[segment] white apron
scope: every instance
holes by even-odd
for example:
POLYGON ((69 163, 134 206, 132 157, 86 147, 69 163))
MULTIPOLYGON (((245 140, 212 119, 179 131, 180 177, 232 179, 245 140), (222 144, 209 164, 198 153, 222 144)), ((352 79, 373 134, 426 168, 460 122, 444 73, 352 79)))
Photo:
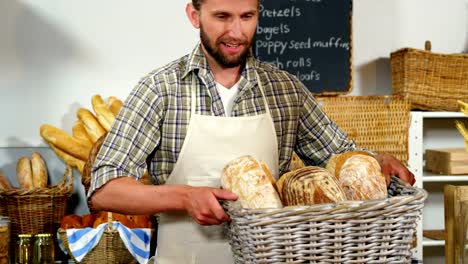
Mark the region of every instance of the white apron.
MULTIPOLYGON (((195 113, 196 99, 196 86, 192 84, 191 95, 191 117, 184 142, 180 154, 173 170, 166 183, 198 186, 220 187, 220 175, 225 165, 230 161, 244 155, 251 155, 265 162, 270 169, 274 177, 278 178, 278 146, 274 125, 259 78, 257 73, 257 80, 265 103, 266 113, 260 115, 245 117, 223 117, 199 115, 195 113)), ((206 264, 210 263, 223 264, 230 264, 234 262, 228 241, 223 232, 223 226, 200 226, 185 212, 171 212, 161 214, 159 219, 156 264, 206 264)))

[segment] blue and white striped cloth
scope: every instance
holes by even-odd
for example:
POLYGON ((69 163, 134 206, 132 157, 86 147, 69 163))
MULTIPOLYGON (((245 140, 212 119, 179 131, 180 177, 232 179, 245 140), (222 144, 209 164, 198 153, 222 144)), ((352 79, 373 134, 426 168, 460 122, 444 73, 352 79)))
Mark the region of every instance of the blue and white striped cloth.
MULTIPOLYGON (((147 263, 150 253, 151 229, 147 228, 135 229, 129 229, 119 222, 113 222, 113 229, 118 231, 121 239, 128 250, 135 259, 141 264, 147 263)), ((82 261, 86 254, 92 250, 97 245, 108 225, 107 223, 103 223, 96 228, 67 229, 67 235, 69 248, 74 258, 78 261, 82 261)), ((59 245, 66 254, 66 251, 61 240, 59 238, 59 245)))

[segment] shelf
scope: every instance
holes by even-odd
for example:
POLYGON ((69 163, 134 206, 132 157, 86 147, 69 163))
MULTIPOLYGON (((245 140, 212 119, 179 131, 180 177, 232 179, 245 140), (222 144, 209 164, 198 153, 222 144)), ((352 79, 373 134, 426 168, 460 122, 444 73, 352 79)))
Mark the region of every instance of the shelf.
POLYGON ((412 112, 415 113, 420 114, 425 118, 460 118, 467 117, 467 116, 460 112, 432 112, 430 111, 426 112, 422 111, 421 112, 417 111, 412 112))
POLYGON ((437 246, 444 246, 445 244, 445 240, 435 240, 424 237, 423 238, 423 245, 424 247, 437 246))

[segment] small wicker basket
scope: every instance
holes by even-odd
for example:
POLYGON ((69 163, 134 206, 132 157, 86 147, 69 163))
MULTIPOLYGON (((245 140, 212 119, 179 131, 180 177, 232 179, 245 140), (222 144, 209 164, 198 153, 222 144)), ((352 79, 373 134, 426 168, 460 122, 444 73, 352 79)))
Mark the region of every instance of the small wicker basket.
POLYGON ((267 263, 411 263, 411 249, 414 235, 416 231, 417 221, 421 216, 424 201, 427 197, 427 193, 422 189, 412 187, 393 176, 389 192, 389 198, 381 200, 364 201, 350 201, 334 204, 324 204, 309 206, 302 206, 286 207, 282 209, 248 209, 235 207, 231 202, 225 202, 224 206, 232 220, 227 227, 227 231, 236 264, 267 263))
POLYGON ((402 95, 409 98, 412 105, 412 109, 416 109, 438 111, 458 111, 457 100, 468 100, 468 54, 440 54, 431 52, 430 42, 426 42, 425 50, 414 49, 410 48, 403 48, 391 53, 391 67, 392 89, 394 94, 402 95))
POLYGON ((61 228, 58 230, 58 234, 68 254, 72 258, 75 263, 92 264, 96 263, 103 264, 116 264, 120 263, 124 264, 137 263, 135 259, 130 253, 123 242, 117 230, 112 229, 112 213, 108 213, 108 228, 104 232, 100 240, 96 246, 84 257, 82 261, 78 262, 71 253, 69 248, 67 235, 66 230, 61 228))
POLYGON ((66 212, 67 200, 71 196, 73 188, 73 171, 71 167, 67 165, 62 179, 59 184, 45 188, 37 188, 32 190, 18 189, 12 189, 0 191, 0 204, 3 208, 2 213, 11 218, 11 238, 19 234, 27 234, 48 233, 55 234, 60 225, 60 222, 66 212))

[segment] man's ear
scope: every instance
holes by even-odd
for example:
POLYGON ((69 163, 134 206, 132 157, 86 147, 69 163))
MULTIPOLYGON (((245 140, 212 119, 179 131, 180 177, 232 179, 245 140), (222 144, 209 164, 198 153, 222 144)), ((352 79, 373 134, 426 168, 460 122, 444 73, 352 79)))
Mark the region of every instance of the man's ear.
POLYGON ((200 26, 199 11, 196 10, 192 4, 193 3, 188 3, 186 6, 186 13, 191 23, 194 27, 198 29, 200 26))

